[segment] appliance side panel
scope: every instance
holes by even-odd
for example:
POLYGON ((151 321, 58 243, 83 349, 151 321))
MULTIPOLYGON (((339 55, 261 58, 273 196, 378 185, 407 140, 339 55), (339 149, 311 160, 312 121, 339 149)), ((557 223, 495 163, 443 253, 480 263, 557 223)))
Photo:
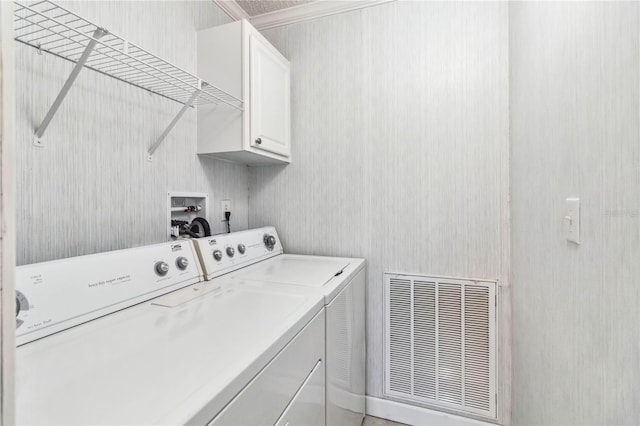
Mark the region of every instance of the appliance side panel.
MULTIPOLYGON (((268 425, 276 423, 307 378, 324 356, 325 314, 322 310, 305 327, 234 399, 206 425, 208 426, 225 425, 268 425)), ((320 380, 321 388, 324 382, 320 380)))
POLYGON ((363 268, 326 308, 326 366, 327 370, 326 397, 326 412, 327 424, 334 425, 361 425, 365 410, 365 380, 366 374, 365 341, 365 270, 363 268))
POLYGON ((298 425, 313 426, 326 426, 325 413, 325 393, 324 381, 325 371, 323 361, 318 361, 315 368, 308 377, 278 421, 276 422, 276 426, 298 425))

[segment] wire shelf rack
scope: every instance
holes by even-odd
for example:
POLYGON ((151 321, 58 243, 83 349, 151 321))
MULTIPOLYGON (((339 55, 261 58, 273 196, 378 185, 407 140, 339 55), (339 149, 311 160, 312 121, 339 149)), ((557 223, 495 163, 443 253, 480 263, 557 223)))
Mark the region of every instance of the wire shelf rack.
MULTIPOLYGON (((14 36, 17 41, 77 64, 51 109, 36 132, 35 144, 41 146, 42 135, 81 69, 85 67, 95 71, 177 102, 183 104, 183 108, 162 137, 163 139, 190 106, 208 104, 225 105, 243 111, 242 100, 182 69, 62 7, 51 1, 45 0, 32 2, 15 1, 14 18, 14 36)), ((157 147, 154 144, 150 150, 150 156, 157 147)))

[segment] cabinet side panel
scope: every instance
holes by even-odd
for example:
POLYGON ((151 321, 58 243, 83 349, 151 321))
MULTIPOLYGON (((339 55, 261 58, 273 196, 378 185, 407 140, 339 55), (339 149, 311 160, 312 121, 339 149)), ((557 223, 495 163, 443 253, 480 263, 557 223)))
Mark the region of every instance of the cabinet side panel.
POLYGON ((242 112, 229 107, 210 105, 198 106, 198 137, 197 154, 206 154, 224 152, 233 152, 241 150, 242 136, 242 112))
MULTIPOLYGON (((242 76, 242 25, 239 21, 224 25, 204 30, 198 32, 198 75, 205 81, 239 98, 244 99, 242 76)), ((224 105, 203 105, 198 107, 198 153, 236 151, 242 146, 242 112, 224 105)))

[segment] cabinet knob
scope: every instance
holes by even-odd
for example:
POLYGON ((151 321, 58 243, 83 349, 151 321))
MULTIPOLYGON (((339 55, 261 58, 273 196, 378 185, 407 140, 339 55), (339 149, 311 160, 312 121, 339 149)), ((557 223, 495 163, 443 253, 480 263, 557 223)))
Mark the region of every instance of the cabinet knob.
POLYGON ((262 142, 261 138, 257 138, 255 141, 256 144, 261 144, 262 142))

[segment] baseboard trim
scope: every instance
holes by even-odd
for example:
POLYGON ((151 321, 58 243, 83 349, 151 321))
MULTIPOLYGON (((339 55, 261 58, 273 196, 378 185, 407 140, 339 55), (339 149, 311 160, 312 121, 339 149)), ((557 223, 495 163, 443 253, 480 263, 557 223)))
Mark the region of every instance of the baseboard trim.
POLYGON ((379 398, 368 396, 366 398, 366 413, 369 415, 401 423, 418 426, 497 426, 494 424, 485 422, 445 413, 379 398))

